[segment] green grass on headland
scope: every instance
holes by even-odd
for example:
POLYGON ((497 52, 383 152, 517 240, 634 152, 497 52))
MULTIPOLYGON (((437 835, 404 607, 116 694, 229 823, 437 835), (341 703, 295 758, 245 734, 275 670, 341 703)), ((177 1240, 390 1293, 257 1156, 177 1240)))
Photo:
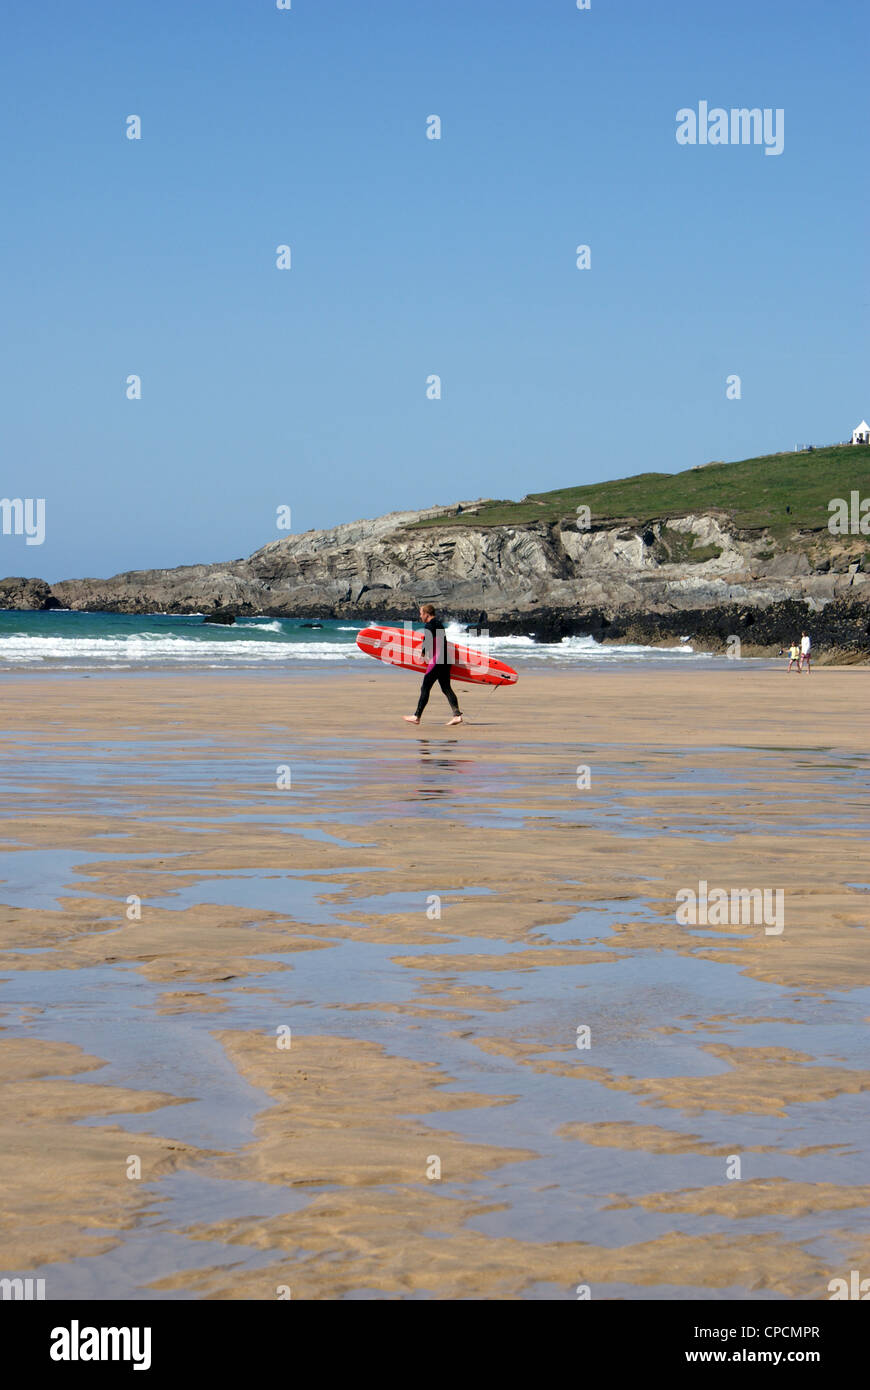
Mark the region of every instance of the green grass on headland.
POLYGON ((590 507, 592 523, 624 522, 635 524, 687 514, 720 510, 727 513, 736 527, 744 529, 770 528, 773 532, 797 528, 816 531, 827 529, 830 501, 838 497, 847 499, 856 488, 864 498, 870 495, 870 446, 837 445, 813 450, 770 455, 731 463, 713 463, 676 474, 642 473, 625 479, 531 494, 519 502, 492 500, 476 511, 435 517, 414 524, 418 527, 523 525, 534 521, 555 522, 575 515, 578 505, 590 507))

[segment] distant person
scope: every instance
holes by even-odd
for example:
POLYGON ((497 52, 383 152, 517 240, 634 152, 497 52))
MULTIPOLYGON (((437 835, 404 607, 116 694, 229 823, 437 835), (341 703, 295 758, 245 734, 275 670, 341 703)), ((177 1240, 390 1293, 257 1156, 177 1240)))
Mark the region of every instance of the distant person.
POLYGON ((787 672, 791 671, 793 664, 800 670, 800 649, 797 643, 793 642, 789 649, 789 662, 787 668, 787 672))
POLYGON ((428 702, 432 687, 437 681, 449 703, 453 714, 447 725, 457 725, 463 722, 457 699, 450 683, 450 670, 451 664, 445 630, 442 624, 438 621, 434 607, 430 603, 420 606, 419 616, 426 629, 423 644, 423 655, 428 661, 415 714, 402 716, 408 723, 419 724, 421 716, 428 702))
POLYGON ((800 648, 800 659, 798 669, 800 672, 805 662, 807 673, 810 673, 810 662, 811 640, 807 633, 803 632, 801 637, 800 648))

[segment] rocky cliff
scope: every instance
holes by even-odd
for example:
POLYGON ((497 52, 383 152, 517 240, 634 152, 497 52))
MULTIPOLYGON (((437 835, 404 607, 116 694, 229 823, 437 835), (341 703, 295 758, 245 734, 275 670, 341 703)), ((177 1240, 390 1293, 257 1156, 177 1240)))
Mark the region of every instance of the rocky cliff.
POLYGON ((795 626, 812 614, 814 631, 827 627, 838 650, 870 654, 870 567, 866 540, 859 536, 831 536, 826 529, 773 534, 764 528, 740 531, 723 511, 623 523, 579 525, 571 519, 504 525, 417 525, 432 513, 406 512, 276 539, 245 559, 219 564, 125 573, 106 580, 74 579, 47 586, 40 581, 0 580, 0 601, 11 607, 50 607, 127 612, 207 612, 220 607, 251 615, 401 619, 413 615, 419 601, 433 600, 446 612, 466 621, 485 611, 491 630, 531 632, 545 640, 569 633, 591 632, 603 639, 655 641, 667 636, 695 635, 716 648, 737 632, 765 650, 792 639, 795 626))

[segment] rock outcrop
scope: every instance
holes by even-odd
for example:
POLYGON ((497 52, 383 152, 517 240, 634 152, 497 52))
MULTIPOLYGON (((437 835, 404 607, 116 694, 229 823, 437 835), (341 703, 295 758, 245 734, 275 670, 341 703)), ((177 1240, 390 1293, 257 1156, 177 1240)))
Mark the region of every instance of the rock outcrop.
POLYGON ((0 609, 23 611, 41 611, 63 607, 62 602, 53 594, 49 585, 44 580, 19 577, 0 578, 0 609))
POLYGON ((715 647, 754 628, 753 645, 777 650, 810 614, 817 632, 822 612, 839 649, 870 653, 870 567, 866 538, 796 530, 785 538, 761 530, 739 531, 724 512, 653 519, 637 524, 598 524, 580 529, 572 520, 496 526, 414 526, 432 511, 400 513, 273 540, 246 559, 219 564, 123 573, 107 580, 67 580, 49 587, 38 581, 0 581, 7 607, 62 607, 132 613, 231 611, 239 615, 395 620, 414 616, 417 603, 429 599, 460 620, 475 621, 484 609, 492 631, 533 631, 543 640, 585 630, 604 640, 659 641, 689 634, 715 647))

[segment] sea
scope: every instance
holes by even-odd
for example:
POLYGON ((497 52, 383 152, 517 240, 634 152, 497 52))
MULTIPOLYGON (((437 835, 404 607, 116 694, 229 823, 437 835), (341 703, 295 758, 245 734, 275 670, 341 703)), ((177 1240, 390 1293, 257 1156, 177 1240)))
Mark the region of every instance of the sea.
MULTIPOLYGON (((371 660, 356 647, 356 633, 377 620, 354 624, 343 620, 325 620, 314 626, 312 620, 269 618, 242 618, 227 626, 205 623, 202 614, 183 615, 162 613, 138 615, 60 610, 29 612, 0 610, 0 670, 131 671, 153 668, 250 669, 310 668, 329 663, 355 667, 371 660)), ((525 635, 487 638, 466 634, 464 625, 448 623, 447 639, 483 649, 517 668, 624 663, 724 663, 725 658, 694 650, 690 635, 661 646, 600 644, 590 636, 567 637, 556 643, 540 643, 525 635)))

